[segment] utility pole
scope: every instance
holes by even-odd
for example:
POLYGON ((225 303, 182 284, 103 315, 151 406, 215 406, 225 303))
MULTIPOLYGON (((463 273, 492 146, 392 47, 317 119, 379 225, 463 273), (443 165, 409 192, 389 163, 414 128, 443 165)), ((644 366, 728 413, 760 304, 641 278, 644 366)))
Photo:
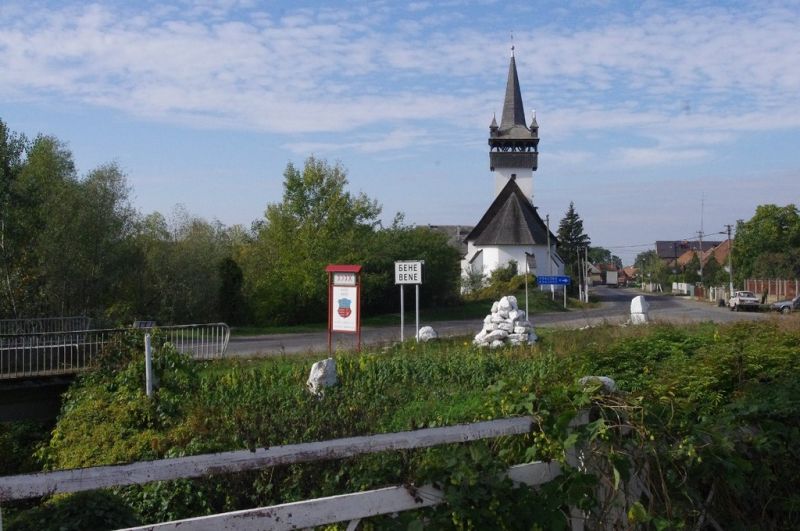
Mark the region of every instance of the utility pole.
POLYGON ((702 286, 703 282, 703 258, 704 254, 703 243, 703 232, 701 227, 701 231, 698 232, 699 240, 700 253, 699 258, 700 269, 699 270, 700 282, 702 286))
POLYGON ((699 273, 701 286, 703 284, 703 257, 704 253, 703 242, 704 220, 704 192, 701 197, 701 224, 699 233, 700 257, 700 269, 699 273))
POLYGON ((589 301, 588 291, 589 285, 589 272, 588 251, 588 247, 584 247, 584 274, 585 290, 584 288, 585 302, 588 303, 589 301))
POLYGON ((547 239, 547 251, 549 270, 549 275, 553 275, 552 266, 551 250, 550 235, 549 218, 549 214, 546 215, 547 239))
POLYGON ((729 264, 729 287, 730 293, 729 297, 733 297, 733 275, 732 260, 733 242, 731 238, 732 225, 727 223, 727 235, 729 243, 729 258, 728 256, 729 264))

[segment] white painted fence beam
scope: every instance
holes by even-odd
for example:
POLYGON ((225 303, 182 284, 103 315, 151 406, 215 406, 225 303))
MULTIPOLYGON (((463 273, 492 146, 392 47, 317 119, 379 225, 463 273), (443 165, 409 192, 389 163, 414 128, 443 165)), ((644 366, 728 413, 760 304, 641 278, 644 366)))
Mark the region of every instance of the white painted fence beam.
MULTIPOLYGON (((300 529, 423 508, 437 505, 443 501, 442 492, 429 484, 413 490, 403 486, 395 486, 369 491, 334 496, 253 509, 237 511, 130 528, 124 531, 212 531, 221 530, 254 531, 279 531, 300 529)), ((538 462, 511 467, 507 474, 513 481, 533 486, 542 484, 552 480, 561 473, 558 463, 538 462)))
POLYGON ((369 453, 385 451, 418 448, 526 433, 531 430, 533 419, 529 417, 516 417, 461 425, 298 444, 259 449, 253 452, 246 450, 133 463, 125 465, 108 466, 0 477, 0 502, 38 497, 58 493, 66 493, 184 478, 190 478, 320 460, 344 458, 369 453))

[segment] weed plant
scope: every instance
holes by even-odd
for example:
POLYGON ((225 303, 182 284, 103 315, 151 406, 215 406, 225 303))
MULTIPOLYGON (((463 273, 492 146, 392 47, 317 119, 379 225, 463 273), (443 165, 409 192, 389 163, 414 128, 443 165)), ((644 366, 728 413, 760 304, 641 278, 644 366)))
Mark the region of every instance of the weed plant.
MULTIPOLYGON (((532 415, 536 426, 530 434, 414 451, 398 451, 353 458, 116 489, 109 494, 120 503, 118 517, 153 522, 363 490, 394 484, 435 484, 444 491, 446 502, 441 507, 363 521, 364 529, 565 529, 570 508, 582 510, 598 527, 776 529, 800 528, 800 496, 795 472, 800 440, 800 325, 796 319, 731 325, 601 327, 580 331, 541 330, 537 346, 484 351, 461 339, 336 354, 340 383, 318 398, 306 392, 305 383, 312 360, 298 357, 196 364, 165 345, 158 346, 155 364, 159 384, 154 399, 144 397, 143 367, 136 337, 108 354, 103 368, 81 377, 70 391, 55 430, 36 455, 47 468, 71 468, 247 448, 256 448, 445 425, 518 415, 532 415), (560 461, 564 474, 537 490, 516 486, 499 474, 510 465, 533 460, 560 461), (579 386, 577 379, 588 374, 612 376, 620 390, 609 395, 597 385, 579 386), (588 425, 575 429, 569 425, 579 410, 591 411, 588 425), (566 458, 579 448, 586 469, 569 467, 566 458)), ((27 529, 22 524, 53 505, 51 500, 38 508, 9 510, 8 529, 27 529)), ((57 498, 64 515, 71 496, 57 498)))

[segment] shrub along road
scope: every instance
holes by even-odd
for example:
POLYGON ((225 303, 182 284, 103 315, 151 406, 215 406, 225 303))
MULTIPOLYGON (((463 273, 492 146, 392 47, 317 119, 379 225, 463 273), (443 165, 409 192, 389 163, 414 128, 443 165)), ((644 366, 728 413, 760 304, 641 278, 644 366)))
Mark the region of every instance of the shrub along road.
MULTIPOLYGON (((628 320, 631 299, 642 293, 632 289, 615 289, 599 286, 593 289, 601 303, 598 308, 573 310, 568 312, 560 312, 533 314, 530 319, 535 327, 555 327, 578 328, 606 323, 621 324, 628 320)), ((753 312, 732 312, 708 303, 695 301, 688 298, 646 294, 650 307, 651 320, 674 323, 711 321, 716 322, 729 322, 739 320, 751 320, 768 318, 768 314, 753 312)), ((310 332, 306 333, 277 334, 231 338, 228 348, 228 355, 247 357, 251 356, 314 353, 325 352, 327 348, 327 332, 310 332)), ((431 324, 442 337, 472 336, 481 329, 483 319, 433 322, 426 322, 423 310, 420 319, 420 326, 431 324)), ((366 346, 394 342, 400 339, 399 322, 397 326, 365 327, 362 332, 362 341, 366 346)), ((349 349, 354 346, 354 336, 336 333, 334 348, 349 349)), ((405 339, 411 339, 415 336, 413 312, 406 314, 405 339)))

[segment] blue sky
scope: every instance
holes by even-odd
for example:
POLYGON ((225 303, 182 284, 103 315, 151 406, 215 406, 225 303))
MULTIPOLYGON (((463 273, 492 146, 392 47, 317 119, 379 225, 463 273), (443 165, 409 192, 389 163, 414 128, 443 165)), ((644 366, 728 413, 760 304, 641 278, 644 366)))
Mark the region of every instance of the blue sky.
POLYGON ((720 232, 724 224, 750 218, 759 203, 800 203, 800 4, 793 2, 458 2, 291 2, 229 1, 47 2, 4 0, 0 5, 0 118, 15 132, 52 134, 69 144, 81 173, 116 160, 128 175, 134 205, 143 212, 169 212, 180 202, 193 214, 228 224, 246 224, 262 216, 266 205, 281 200, 283 170, 289 161, 300 164, 310 153, 346 166, 352 191, 362 191, 382 204, 386 221, 399 211, 415 224, 475 224, 493 199, 493 179, 488 167, 488 124, 501 110, 512 32, 526 113, 536 110, 541 136, 539 169, 534 175, 534 204, 557 223, 573 200, 593 244, 610 248, 627 262, 658 239, 688 238, 701 229, 701 199, 705 233, 720 232))

